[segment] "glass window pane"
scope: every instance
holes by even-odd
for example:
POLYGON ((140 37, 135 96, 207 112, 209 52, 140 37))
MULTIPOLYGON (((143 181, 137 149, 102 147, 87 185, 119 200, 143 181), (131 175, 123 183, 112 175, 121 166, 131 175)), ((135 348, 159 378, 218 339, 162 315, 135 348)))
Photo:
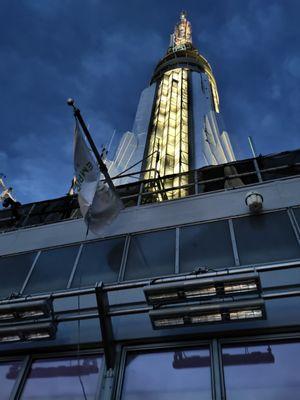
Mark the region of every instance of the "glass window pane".
POLYGON ((6 297, 14 293, 19 293, 31 266, 36 256, 37 252, 28 253, 16 256, 2 257, 0 259, 0 297, 6 297))
POLYGON ((300 248, 297 241, 289 219, 287 213, 283 211, 279 212, 259 215, 235 219, 233 221, 238 250, 241 264, 261 263, 287 259, 291 259, 300 257, 300 248))
POLYGON ((102 359, 101 356, 92 355, 94 356, 86 356, 62 358, 50 359, 43 359, 35 361, 33 363, 21 397, 22 400, 43 399, 55 399, 68 400, 83 399, 94 400, 96 395, 100 375, 102 359))
POLYGON ((300 389, 300 377, 299 373, 300 365, 300 343, 283 343, 279 344, 269 342, 269 344, 251 345, 245 345, 237 347, 223 347, 223 359, 226 393, 226 400, 254 399, 256 400, 295 399, 299 397, 300 389))
POLYGON ((23 361, 3 361, 5 362, 0 362, 0 396, 1 400, 9 400, 13 387, 22 367, 23 361))
POLYGON ((216 222, 181 228, 180 235, 180 272, 189 272, 201 267, 215 268, 220 267, 226 268, 234 265, 234 259, 229 229, 228 225, 228 221, 219 221, 221 222, 216 222))
POLYGON ((165 230, 167 231, 162 231, 132 236, 131 238, 125 274, 125 279, 136 279, 164 275, 173 274, 175 270, 175 230, 165 230))
POLYGON ((42 252, 38 259, 28 283, 26 286, 24 293, 28 294, 36 292, 45 292, 62 289, 66 289, 67 285, 79 248, 78 244, 77 246, 72 246, 48 250, 42 252))
POLYGON ((169 351, 142 353, 132 353, 127 356, 125 373, 124 377, 122 395, 122 400, 138 400, 142 399, 153 400, 207 400, 212 398, 211 387, 210 362, 210 355, 208 349, 181 349, 169 351))
POLYGON ((120 238, 93 242, 84 245, 72 284, 72 287, 78 287, 92 285, 99 281, 108 282, 112 282, 117 280, 121 263, 125 241, 125 237, 120 238))

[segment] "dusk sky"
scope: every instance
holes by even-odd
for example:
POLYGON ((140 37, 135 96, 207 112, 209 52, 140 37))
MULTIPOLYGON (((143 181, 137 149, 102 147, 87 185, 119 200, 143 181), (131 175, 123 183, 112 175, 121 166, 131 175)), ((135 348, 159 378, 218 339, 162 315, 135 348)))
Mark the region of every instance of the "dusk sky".
POLYGON ((1 0, 0 52, 1 127, 0 172, 7 176, 6 182, 13 187, 16 198, 23 203, 63 196, 68 190, 73 174, 73 139, 74 121, 71 109, 65 104, 68 96, 75 99, 98 147, 107 144, 116 129, 116 134, 112 148, 116 147, 123 132, 131 130, 140 93, 148 84, 155 66, 167 49, 170 35, 182 9, 186 10, 193 29, 193 43, 211 64, 218 84, 221 112, 238 160, 251 156, 246 136, 252 135, 258 153, 265 154, 300 148, 300 29, 299 24, 300 0, 171 0, 1 0))

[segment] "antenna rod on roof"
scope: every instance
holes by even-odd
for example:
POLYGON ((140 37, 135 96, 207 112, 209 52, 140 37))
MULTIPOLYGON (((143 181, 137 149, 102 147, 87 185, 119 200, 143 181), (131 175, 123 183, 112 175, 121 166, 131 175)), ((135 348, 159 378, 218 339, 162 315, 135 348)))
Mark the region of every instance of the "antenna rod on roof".
POLYGON ((116 129, 114 129, 112 136, 107 147, 107 152, 109 152, 113 141, 114 137, 116 133, 116 129))
POLYGON ((251 150, 253 157, 255 158, 257 157, 255 149, 255 146, 253 140, 251 136, 248 136, 248 140, 251 150))
POLYGON ((257 157, 254 144, 251 136, 248 136, 248 141, 251 149, 252 155, 254 159, 253 161, 256 172, 257 173, 258 181, 261 182, 263 181, 261 173, 259 167, 257 159, 257 157))

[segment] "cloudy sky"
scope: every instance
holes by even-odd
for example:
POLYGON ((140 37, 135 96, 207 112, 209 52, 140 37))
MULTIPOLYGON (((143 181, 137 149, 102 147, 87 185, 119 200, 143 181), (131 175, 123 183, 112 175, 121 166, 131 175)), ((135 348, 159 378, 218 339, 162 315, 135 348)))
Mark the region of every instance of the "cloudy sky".
POLYGON ((250 157, 247 136, 252 135, 258 152, 264 154, 292 149, 300 147, 300 55, 299 51, 300 35, 299 21, 300 0, 150 0, 1 0, 0 51, 1 134, 0 171, 7 176, 6 180, 13 188, 17 199, 24 203, 62 196, 67 192, 73 173, 72 159, 73 117, 66 103, 67 97, 74 97, 98 146, 107 144, 116 129, 116 140, 127 130, 131 129, 140 93, 148 84, 155 65, 167 49, 170 34, 182 9, 187 10, 193 29, 194 43, 211 64, 217 80, 221 99, 221 109, 225 125, 230 134, 237 158, 250 157))

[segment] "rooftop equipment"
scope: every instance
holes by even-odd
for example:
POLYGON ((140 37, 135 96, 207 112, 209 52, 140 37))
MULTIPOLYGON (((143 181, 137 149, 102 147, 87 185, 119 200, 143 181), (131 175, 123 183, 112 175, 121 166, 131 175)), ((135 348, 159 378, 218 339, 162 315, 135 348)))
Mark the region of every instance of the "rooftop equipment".
POLYGON ((0 305, 0 343, 14 342, 47 339, 51 339, 55 337, 56 331, 56 323, 54 320, 53 307, 53 303, 51 298, 41 300, 17 301, 13 303, 0 305))
POLYGON ((239 295, 259 293, 261 290, 261 286, 259 276, 257 273, 249 273, 251 274, 228 275, 220 277, 202 278, 197 278, 162 284, 151 284, 143 289, 148 304, 155 306, 201 300, 209 300, 218 297, 226 297, 235 295, 239 295))
POLYGON ((259 297, 261 292, 261 285, 259 276, 255 271, 254 273, 218 276, 203 278, 193 278, 189 275, 184 277, 180 280, 156 285, 155 281, 148 286, 144 288, 144 293, 147 303, 154 307, 149 313, 153 329, 160 329, 173 327, 192 326, 213 323, 221 323, 253 319, 264 319, 266 315, 264 301, 259 297), (241 295, 248 295, 247 300, 241 299, 241 295), (227 300, 229 296, 232 300, 227 300))
POLYGON ((220 323, 233 322, 245 320, 254 320, 265 319, 266 316, 264 302, 262 299, 248 299, 250 300, 236 301, 230 301, 214 303, 210 303, 199 305, 188 305, 176 307, 166 307, 159 309, 150 310, 149 313, 153 329, 159 329, 177 327, 182 327, 200 325, 215 323, 220 323))
POLYGON ((245 202, 247 206, 248 206, 251 213, 258 213, 262 210, 263 206, 263 197, 260 193, 252 191, 253 192, 248 192, 246 195, 245 202))
POLYGON ((53 322, 41 322, 43 323, 23 324, 6 327, 0 328, 0 343, 8 343, 13 342, 28 341, 46 339, 51 339, 55 337, 56 329, 56 324, 53 322))
POLYGON ((29 301, 17 302, 10 304, 0 305, 0 324, 3 323, 13 322, 21 320, 47 318, 51 316, 53 312, 53 305, 51 299, 45 299, 47 300, 29 301))

